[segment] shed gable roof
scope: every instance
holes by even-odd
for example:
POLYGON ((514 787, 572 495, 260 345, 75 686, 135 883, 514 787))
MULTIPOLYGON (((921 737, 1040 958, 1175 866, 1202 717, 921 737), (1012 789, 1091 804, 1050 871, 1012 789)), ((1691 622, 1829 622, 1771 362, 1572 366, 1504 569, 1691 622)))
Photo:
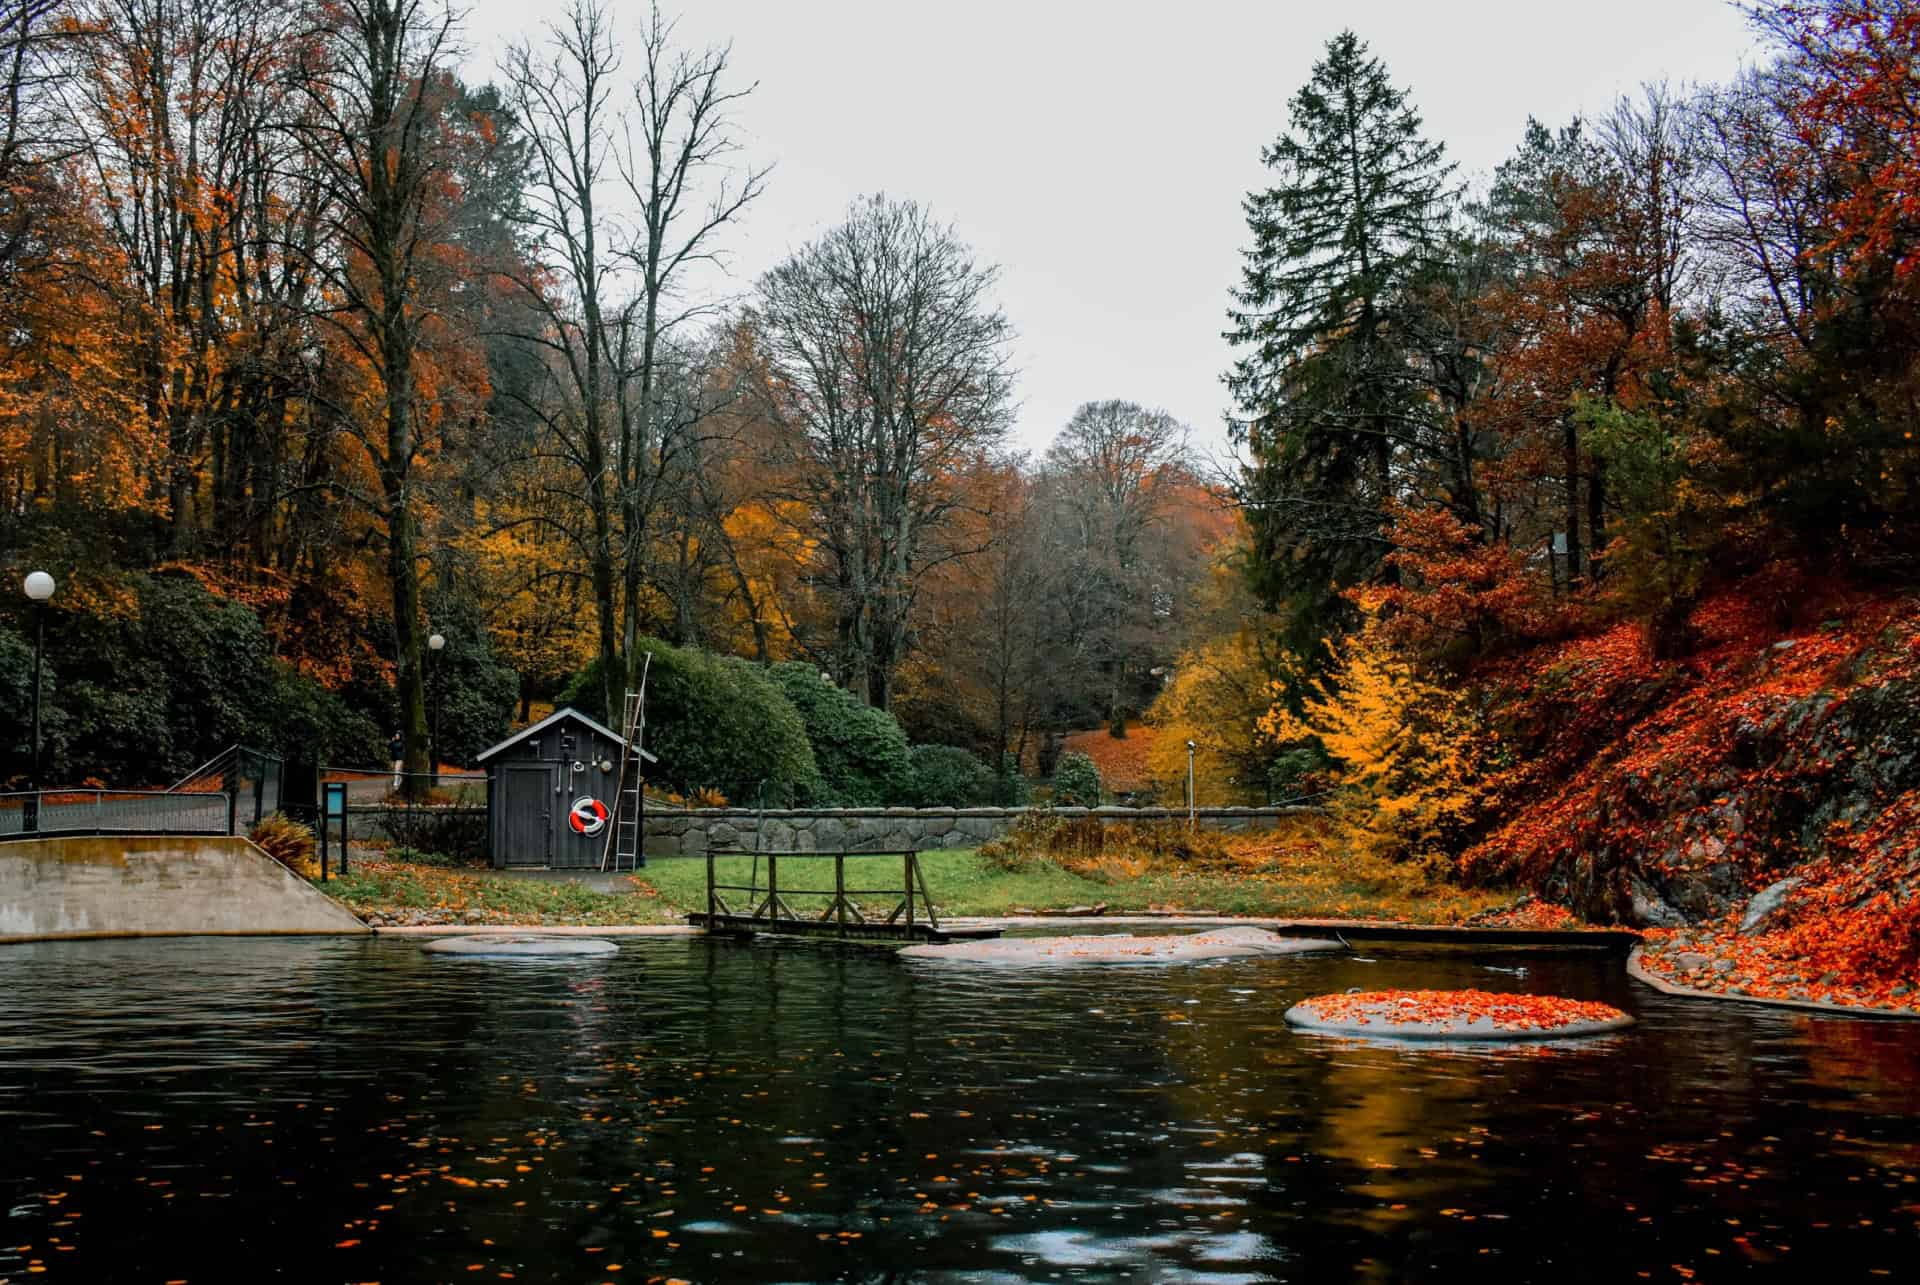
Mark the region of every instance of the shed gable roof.
MULTIPOLYGON (((623 743, 620 735, 588 716, 569 706, 557 710, 545 718, 511 735, 507 738, 483 751, 475 757, 475 762, 480 763, 524 741, 539 735, 560 722, 570 719, 618 745, 623 743)), ((646 763, 658 763, 657 756, 635 745, 633 748, 646 763)))

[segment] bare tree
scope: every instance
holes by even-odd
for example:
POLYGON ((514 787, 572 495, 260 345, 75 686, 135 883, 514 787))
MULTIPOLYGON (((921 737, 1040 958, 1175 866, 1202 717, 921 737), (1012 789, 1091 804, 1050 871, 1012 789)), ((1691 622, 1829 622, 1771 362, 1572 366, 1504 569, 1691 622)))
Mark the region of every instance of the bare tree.
POLYGON ((513 45, 501 70, 508 100, 527 134, 533 169, 520 216, 534 257, 547 271, 519 282, 542 328, 521 337, 548 352, 552 379, 548 394, 524 408, 538 418, 547 439, 538 450, 558 452, 578 483, 586 530, 536 507, 534 519, 554 522, 576 544, 588 569, 598 629, 604 708, 616 709, 617 611, 621 561, 615 533, 616 501, 610 450, 625 380, 618 365, 617 334, 624 323, 615 276, 620 259, 605 241, 610 232, 602 208, 620 116, 612 101, 620 58, 602 5, 590 2, 572 4, 559 21, 549 25, 543 48, 513 45))
MULTIPOLYGON (((659 489, 653 482, 679 444, 668 441, 660 400, 666 339, 680 326, 711 312, 712 304, 685 298, 680 288, 689 267, 715 260, 717 235, 763 191, 771 167, 736 169, 733 159, 740 149, 730 112, 754 87, 735 89, 728 86, 730 48, 724 45, 690 53, 673 45, 673 28, 655 4, 641 30, 638 69, 620 164, 621 175, 637 210, 637 228, 621 252, 638 277, 637 315, 628 330, 623 367, 634 381, 634 397, 621 399, 617 465, 625 528, 625 564, 623 649, 627 662, 626 686, 638 682, 640 600, 645 577, 642 562, 650 513, 659 489)), ((683 420, 677 427, 688 429, 699 422, 683 420)))
POLYGON ((71 40, 54 19, 67 0, 0 0, 0 270, 12 263, 36 213, 39 182, 49 164, 77 150, 80 145, 69 113, 61 110, 58 89, 68 75, 64 61, 56 56, 60 45, 71 40))
POLYGON ((617 688, 636 679, 616 663, 621 655, 636 664, 655 511, 669 478, 682 478, 700 420, 684 414, 699 373, 675 365, 698 346, 672 343, 677 328, 712 311, 712 301, 691 298, 684 287, 688 268, 715 260, 719 235, 764 188, 768 170, 739 167, 732 109, 753 87, 730 88, 728 48, 683 51, 673 43, 673 25, 653 6, 639 29, 634 79, 620 86, 621 50, 600 0, 575 0, 538 50, 516 46, 502 68, 512 102, 530 136, 535 163, 525 220, 549 275, 525 285, 546 325, 535 340, 551 353, 558 399, 535 413, 579 477, 588 530, 575 536, 591 572, 607 708, 617 708, 617 688))
POLYGON ((920 204, 877 196, 857 201, 844 221, 761 279, 756 317, 766 356, 765 396, 769 414, 784 431, 796 493, 827 564, 824 574, 833 617, 831 644, 817 649, 842 682, 882 709, 889 704, 894 671, 908 650, 918 576, 928 567, 975 550, 947 543, 953 515, 967 501, 955 483, 964 462, 999 445, 1008 427, 1011 403, 1010 324, 989 298, 997 274, 920 204))
POLYGON ((1094 679, 1108 724, 1122 735, 1139 675, 1136 663, 1157 635, 1168 634, 1176 604, 1185 597, 1187 571, 1176 568, 1179 533, 1167 530, 1179 507, 1176 488, 1195 483, 1187 455, 1186 428, 1167 413, 1121 400, 1084 403, 1046 452, 1043 477, 1052 508, 1056 562, 1063 574, 1060 601, 1068 616, 1064 639, 1078 653, 1072 668, 1094 679))

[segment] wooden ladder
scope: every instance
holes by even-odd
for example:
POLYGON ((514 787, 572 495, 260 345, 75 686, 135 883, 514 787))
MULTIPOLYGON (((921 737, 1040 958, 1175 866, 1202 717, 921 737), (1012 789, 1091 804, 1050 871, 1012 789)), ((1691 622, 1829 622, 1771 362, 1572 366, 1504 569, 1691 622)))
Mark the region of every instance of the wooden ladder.
POLYGON ((603 851, 601 871, 631 871, 639 868, 642 848, 644 762, 639 751, 644 732, 644 694, 651 657, 649 652, 644 662, 639 689, 626 691, 621 726, 622 745, 611 824, 603 851))

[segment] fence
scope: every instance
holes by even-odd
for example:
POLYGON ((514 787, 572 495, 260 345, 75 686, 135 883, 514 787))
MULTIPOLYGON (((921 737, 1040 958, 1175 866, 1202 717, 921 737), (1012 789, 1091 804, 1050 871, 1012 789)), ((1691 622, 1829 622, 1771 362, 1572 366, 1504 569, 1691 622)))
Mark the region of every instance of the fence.
POLYGON ((57 835, 148 834, 212 835, 236 833, 238 797, 235 793, 58 789, 0 794, 0 839, 57 835))
POLYGON ((232 800, 233 833, 247 832, 264 817, 281 809, 285 783, 285 765, 279 757, 242 746, 233 746, 202 765, 169 789, 168 794, 192 796, 196 795, 223 794, 232 800))
POLYGON ((276 756, 236 745, 214 757, 167 790, 123 790, 64 787, 0 794, 0 839, 66 835, 140 834, 218 835, 247 833, 263 817, 280 809, 285 775, 283 762, 276 756))
POLYGON ((487 857, 486 811, 488 780, 485 774, 459 771, 417 774, 323 766, 318 772, 323 791, 338 787, 343 793, 346 811, 354 818, 373 818, 351 827, 353 837, 388 841, 400 847, 477 860, 487 857))

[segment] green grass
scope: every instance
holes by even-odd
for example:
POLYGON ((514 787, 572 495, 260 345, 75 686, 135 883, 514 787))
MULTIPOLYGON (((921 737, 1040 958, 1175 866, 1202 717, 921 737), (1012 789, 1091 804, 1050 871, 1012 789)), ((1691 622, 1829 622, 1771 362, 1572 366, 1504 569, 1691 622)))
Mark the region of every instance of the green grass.
POLYGON ((406 920, 411 912, 428 912, 437 922, 460 922, 473 916, 488 924, 609 925, 683 922, 683 915, 636 884, 632 893, 603 893, 565 882, 493 876, 482 872, 394 861, 361 861, 349 873, 317 886, 364 917, 375 914, 406 920))
MULTIPOLYGON (((1105 904, 1110 913, 1167 908, 1264 917, 1404 919, 1444 924, 1506 902, 1507 894, 1423 885, 1407 871, 1366 878, 1336 858, 1320 853, 1292 856, 1247 872, 1162 866, 1130 877, 1088 878, 1042 860, 1014 872, 997 868, 971 850, 922 853, 918 863, 941 916, 1000 915, 1019 909, 1039 911, 1105 904)), ((396 915, 424 910, 456 919, 475 915, 494 923, 610 925, 683 922, 686 912, 704 909, 706 862, 696 858, 655 858, 637 877, 633 893, 597 893, 573 885, 394 862, 367 862, 323 888, 357 912, 396 915)), ((826 908, 826 896, 799 893, 800 888, 831 892, 834 868, 828 859, 787 857, 779 864, 780 890, 797 913, 826 908)), ((898 888, 902 875, 900 858, 860 857, 846 862, 846 885, 856 889, 898 888)), ((722 884, 752 883, 752 858, 731 857, 716 862, 722 884)), ((853 900, 883 917, 899 899, 869 892, 853 900)), ((736 911, 747 905, 747 894, 729 893, 726 898, 736 911)), ((766 863, 761 860, 757 885, 766 887, 766 863)))

